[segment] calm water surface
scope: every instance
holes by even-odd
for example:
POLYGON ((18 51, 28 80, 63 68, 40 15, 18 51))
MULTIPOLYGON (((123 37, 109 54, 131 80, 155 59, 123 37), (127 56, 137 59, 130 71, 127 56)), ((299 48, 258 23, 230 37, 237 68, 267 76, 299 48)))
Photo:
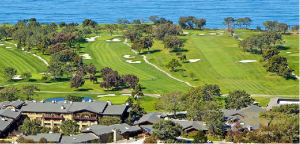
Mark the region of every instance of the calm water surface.
POLYGON ((89 18, 101 23, 115 23, 117 18, 126 18, 131 21, 135 19, 147 18, 152 15, 156 15, 170 19, 176 23, 177 23, 179 16, 194 16, 198 18, 204 18, 208 21, 206 27, 214 28, 213 27, 223 28, 225 27, 222 23, 223 18, 230 16, 235 18, 246 17, 253 19, 252 29, 259 25, 262 26, 262 23, 267 20, 275 20, 286 23, 290 25, 294 25, 299 23, 299 0, 1 0, 0 5, 0 23, 5 22, 13 24, 20 20, 34 17, 40 22, 46 23, 55 22, 76 22, 81 23, 85 18, 89 18))

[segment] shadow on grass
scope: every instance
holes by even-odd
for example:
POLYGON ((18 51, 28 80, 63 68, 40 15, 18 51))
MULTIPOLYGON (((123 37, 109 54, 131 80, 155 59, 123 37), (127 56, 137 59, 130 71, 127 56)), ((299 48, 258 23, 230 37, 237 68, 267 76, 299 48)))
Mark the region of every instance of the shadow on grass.
POLYGON ((277 46, 277 49, 280 50, 287 50, 291 48, 287 46, 286 46, 277 46))
POLYGON ((196 79, 192 79, 192 81, 199 81, 199 79, 197 77, 196 79))
POLYGON ((85 91, 94 90, 90 88, 86 88, 84 89, 80 89, 77 91, 85 91))
MULTIPOLYGON (((150 54, 162 51, 157 49, 155 50, 149 50, 150 54)), ((146 54, 148 54, 148 51, 143 51, 142 53, 138 53, 141 55, 146 54)))

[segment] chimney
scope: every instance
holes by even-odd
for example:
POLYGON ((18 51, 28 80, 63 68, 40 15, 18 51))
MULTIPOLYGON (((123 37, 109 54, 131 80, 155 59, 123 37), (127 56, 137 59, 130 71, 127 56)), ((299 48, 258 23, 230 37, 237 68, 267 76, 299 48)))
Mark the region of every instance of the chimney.
POLYGON ((129 104, 129 102, 126 102, 125 105, 128 106, 129 104))
POLYGON ((45 102, 45 101, 44 99, 39 102, 43 103, 45 102))
POLYGON ((65 108, 62 104, 61 109, 65 109, 65 108))
POLYGON ((33 102, 36 103, 37 103, 37 100, 34 99, 33 102))
POLYGON ((54 131, 49 131, 49 134, 52 134, 53 132, 54 131))
POLYGON ((67 102, 65 99, 64 103, 66 104, 67 102))
POLYGON ((87 130, 91 130, 88 126, 87 130))
POLYGON ((107 100, 107 104, 110 105, 111 105, 113 104, 109 101, 111 100, 107 100))
POLYGON ((2 121, 6 121, 6 120, 3 116, 2 121))
POLYGON ((82 101, 82 102, 86 102, 84 98, 82 101))
POLYGON ((16 109, 14 108, 12 108, 11 111, 16 112, 16 109))
POLYGON ((118 129, 114 128, 113 130, 112 128, 113 134, 113 142, 115 142, 122 139, 122 137, 120 133, 120 129, 118 129))
POLYGON ((55 100, 52 100, 52 103, 55 103, 55 100))
POLYGON ((71 100, 70 103, 73 103, 71 100))
POLYGON ((89 99, 89 102, 92 102, 92 99, 89 99))

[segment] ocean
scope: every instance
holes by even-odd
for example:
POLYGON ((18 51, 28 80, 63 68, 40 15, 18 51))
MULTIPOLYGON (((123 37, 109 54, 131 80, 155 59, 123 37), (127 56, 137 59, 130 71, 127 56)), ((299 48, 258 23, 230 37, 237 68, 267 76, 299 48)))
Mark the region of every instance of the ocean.
POLYGON ((198 18, 204 18, 208 21, 205 27, 212 28, 226 28, 222 23, 224 17, 240 18, 249 17, 254 21, 250 27, 251 28, 255 28, 259 26, 263 27, 262 23, 268 20, 282 22, 292 26, 299 23, 299 0, 1 0, 0 5, 0 23, 6 22, 14 25, 19 20, 35 18, 42 23, 48 23, 53 22, 57 23, 64 22, 68 23, 73 22, 81 23, 86 18, 91 19, 99 23, 115 23, 117 19, 125 18, 129 20, 145 18, 146 22, 148 21, 148 16, 155 15, 169 19, 176 23, 180 16, 194 16, 198 18))

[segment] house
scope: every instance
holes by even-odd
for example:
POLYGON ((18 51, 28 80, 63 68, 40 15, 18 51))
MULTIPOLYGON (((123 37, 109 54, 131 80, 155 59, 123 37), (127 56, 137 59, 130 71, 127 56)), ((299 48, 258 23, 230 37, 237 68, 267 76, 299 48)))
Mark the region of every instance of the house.
POLYGON ((139 120, 134 122, 134 125, 152 125, 156 122, 160 121, 162 119, 161 114, 160 116, 158 112, 151 112, 153 113, 149 113, 147 114, 142 116, 139 120))
POLYGON ((36 135, 22 136, 26 139, 33 139, 33 141, 37 142, 42 138, 44 138, 48 141, 46 142, 60 143, 62 135, 63 134, 57 133, 39 133, 36 135))
POLYGON ((24 103, 23 101, 18 100, 16 101, 9 102, 9 101, 0 102, 0 109, 10 108, 14 108, 17 109, 21 107, 24 103))
POLYGON ((263 119, 259 118, 259 113, 261 112, 265 112, 266 110, 256 105, 253 105, 248 107, 240 109, 241 110, 224 109, 220 110, 224 113, 225 117, 224 119, 227 121, 226 124, 226 131, 228 128, 232 128, 235 124, 236 121, 240 122, 244 130, 246 128, 250 130, 253 129, 258 129, 259 125, 267 125, 268 121, 265 119, 263 119))
POLYGON ((285 104, 300 104, 300 100, 298 99, 293 99, 277 98, 271 98, 269 103, 266 107, 267 112, 268 111, 273 110, 271 109, 275 106, 279 106, 285 104))
POLYGON ((112 105, 109 101, 105 102, 97 100, 91 100, 87 101, 83 100, 82 102, 62 101, 60 102, 52 101, 52 103, 46 103, 43 101, 39 102, 35 100, 27 102, 21 107, 22 115, 26 115, 31 120, 37 120, 41 121, 42 125, 51 128, 55 127, 59 127, 62 122, 66 120, 72 120, 76 121, 80 128, 97 124, 100 119, 107 116, 113 117, 117 117, 123 120, 128 116, 128 111, 127 111, 129 107, 126 105, 112 105))
POLYGON ((128 124, 124 123, 120 124, 117 124, 108 126, 102 125, 92 125, 85 129, 81 130, 81 133, 92 133, 99 137, 102 143, 103 142, 108 142, 106 141, 110 138, 109 137, 113 138, 114 141, 118 141, 124 139, 129 139, 129 137, 132 137, 137 135, 142 132, 141 128, 137 126, 129 126, 128 124))
POLYGON ((37 142, 42 138, 44 138, 48 141, 46 142, 59 143, 89 143, 93 141, 94 140, 98 140, 99 138, 99 137, 91 133, 86 133, 75 135, 65 136, 59 133, 40 133, 36 135, 22 136, 26 139, 32 139, 36 142, 37 142))
POLYGON ((22 119, 23 119, 21 115, 21 111, 17 109, 9 107, 9 108, 4 109, 0 109, 0 119, 1 117, 0 124, 0 137, 6 137, 10 133, 18 126, 22 123, 22 119))
POLYGON ((173 122, 180 124, 182 126, 182 130, 185 132, 189 133, 189 132, 202 130, 203 131, 208 131, 208 130, 205 123, 201 121, 196 121, 180 120, 173 120, 173 122))

